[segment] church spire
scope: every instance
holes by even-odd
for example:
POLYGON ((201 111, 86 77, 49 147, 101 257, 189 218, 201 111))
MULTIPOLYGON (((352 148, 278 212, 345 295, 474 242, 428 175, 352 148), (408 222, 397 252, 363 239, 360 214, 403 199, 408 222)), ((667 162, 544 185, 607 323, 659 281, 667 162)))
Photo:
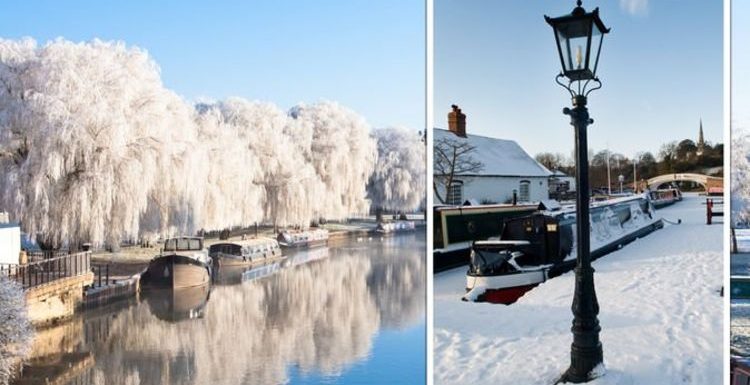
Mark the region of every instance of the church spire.
POLYGON ((702 122, 702 117, 700 120, 699 132, 699 136, 697 146, 697 155, 699 156, 703 154, 705 147, 704 135, 703 131, 702 122))

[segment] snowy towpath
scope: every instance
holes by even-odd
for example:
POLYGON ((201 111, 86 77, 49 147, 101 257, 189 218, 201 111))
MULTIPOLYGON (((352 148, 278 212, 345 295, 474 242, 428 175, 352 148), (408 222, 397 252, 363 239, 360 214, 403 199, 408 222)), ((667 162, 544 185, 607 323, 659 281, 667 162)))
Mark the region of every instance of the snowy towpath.
MULTIPOLYGON (((600 306, 601 337, 607 374, 591 383, 598 385, 623 384, 718 384, 722 382, 722 299, 719 294, 722 284, 722 224, 705 225, 705 198, 687 194, 684 200, 659 211, 659 215, 673 221, 682 218, 682 225, 669 225, 594 262, 596 288, 600 306)), ((552 384, 568 366, 572 336, 570 330, 572 318, 571 307, 574 279, 572 272, 544 283, 510 306, 460 302, 464 289, 464 268, 458 268, 434 276, 434 371, 436 384, 552 384)))

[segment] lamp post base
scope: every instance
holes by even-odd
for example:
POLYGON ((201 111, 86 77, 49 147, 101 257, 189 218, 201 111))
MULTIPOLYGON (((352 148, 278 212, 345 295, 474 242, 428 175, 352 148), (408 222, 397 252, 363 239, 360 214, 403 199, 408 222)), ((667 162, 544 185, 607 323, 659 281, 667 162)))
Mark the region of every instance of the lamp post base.
POLYGON ((600 366, 603 367, 603 360, 602 345, 600 344, 594 348, 580 347, 575 345, 571 346, 571 365, 555 384, 574 383, 586 383, 604 375, 603 371, 597 370, 600 366))

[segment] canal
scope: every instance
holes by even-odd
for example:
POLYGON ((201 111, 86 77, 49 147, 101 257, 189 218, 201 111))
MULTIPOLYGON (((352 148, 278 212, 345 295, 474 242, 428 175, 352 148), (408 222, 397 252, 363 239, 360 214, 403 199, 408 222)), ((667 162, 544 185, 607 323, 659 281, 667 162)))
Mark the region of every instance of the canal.
POLYGON ((139 299, 117 303, 84 312, 65 323, 38 331, 30 358, 16 384, 98 384, 154 385, 159 384, 360 384, 368 383, 411 384, 424 382, 426 369, 425 287, 425 234, 423 230, 408 235, 351 239, 331 247, 295 252, 284 261, 244 271, 222 272, 210 291, 201 289, 171 294, 144 292, 139 299))

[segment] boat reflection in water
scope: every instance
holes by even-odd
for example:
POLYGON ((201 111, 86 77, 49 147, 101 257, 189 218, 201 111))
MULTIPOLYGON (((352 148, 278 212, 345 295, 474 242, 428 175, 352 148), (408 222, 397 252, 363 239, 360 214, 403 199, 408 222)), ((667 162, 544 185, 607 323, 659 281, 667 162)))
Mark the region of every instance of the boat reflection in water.
MULTIPOLYGON (((252 268, 242 272, 239 284, 213 286, 208 300, 201 309, 202 294, 154 300, 146 295, 144 301, 116 310, 86 312, 66 325, 78 325, 61 333, 66 345, 54 348, 91 354, 95 362, 59 383, 108 385, 205 384, 225 385, 371 382, 374 377, 388 382, 409 384, 423 382, 426 368, 425 347, 425 254, 424 231, 408 235, 359 243, 352 241, 331 249, 304 250, 292 255, 279 264, 277 270, 252 268), (188 320, 174 322, 185 314, 199 315, 188 320), (412 350, 420 354, 409 355, 412 350)), ((46 350, 55 344, 44 342, 46 350)))
POLYGON ((145 300, 148 304, 151 312, 158 318, 165 321, 174 322, 199 318, 203 317, 205 308, 209 298, 210 292, 210 285, 202 285, 187 288, 165 289, 154 289, 144 293, 145 300))

